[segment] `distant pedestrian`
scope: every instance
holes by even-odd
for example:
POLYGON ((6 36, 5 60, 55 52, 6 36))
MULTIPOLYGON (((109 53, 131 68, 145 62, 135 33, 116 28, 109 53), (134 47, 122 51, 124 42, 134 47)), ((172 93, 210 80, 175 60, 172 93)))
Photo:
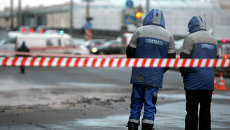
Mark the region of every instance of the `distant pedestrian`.
MULTIPOLYGON (((165 29, 165 22, 162 10, 156 9, 152 9, 145 17, 143 21, 143 26, 139 28, 135 31, 127 48, 126 52, 127 58, 175 58, 176 54, 175 49, 174 37, 170 32, 165 29)), ((163 87, 162 86, 163 75, 165 71, 166 72, 167 68, 132 68, 132 74, 130 83, 133 84, 130 109, 131 109, 130 115, 128 123, 128 130, 138 130, 138 126, 140 123, 140 119, 141 111, 144 104, 144 111, 142 121, 142 130, 152 130, 154 125, 154 120, 156 112, 156 105, 157 99, 158 89, 163 87)))
MULTIPOLYGON (((186 109, 187 113, 185 121, 185 129, 188 130, 198 130, 196 129, 205 130, 211 130, 211 115, 210 111, 212 96, 212 92, 214 89, 214 68, 180 68, 181 74, 183 78, 185 93, 186 91, 186 109), (199 118, 198 117, 198 105, 200 104, 199 118), (198 129, 198 124, 199 124, 199 128, 198 129), (199 119, 199 123, 198 123, 198 119, 199 119)), ((199 16, 193 16, 188 25, 189 30, 190 34, 185 38, 182 50, 180 56, 182 58, 206 58, 210 59, 218 57, 217 42, 214 37, 207 32, 205 20, 199 16)))
MULTIPOLYGON (((25 42, 23 42, 21 46, 16 50, 19 52, 30 52, 29 48, 27 47, 25 42)), ((25 67, 21 66, 20 69, 20 71, 23 75, 25 72, 25 67)), ((25 57, 29 55, 20 55, 20 54, 16 56, 21 57, 25 57)))

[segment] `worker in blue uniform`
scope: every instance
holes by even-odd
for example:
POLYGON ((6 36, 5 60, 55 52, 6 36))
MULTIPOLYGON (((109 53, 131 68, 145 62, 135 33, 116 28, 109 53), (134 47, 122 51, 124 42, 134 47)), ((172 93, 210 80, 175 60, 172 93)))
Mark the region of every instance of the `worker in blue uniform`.
MULTIPOLYGON (((170 32, 165 29, 165 22, 162 10, 156 9, 152 9, 145 17, 143 21, 143 26, 139 27, 134 33, 130 41, 126 51, 127 58, 175 58, 176 54, 175 49, 174 37, 170 32)), ((131 109, 130 115, 128 123, 128 130, 137 130, 140 123, 140 117, 142 108, 144 105, 144 111, 142 121, 142 130, 152 130, 154 125, 154 116, 156 112, 156 107, 155 107, 157 100, 158 89, 163 87, 162 86, 163 75, 167 68, 133 68, 130 83, 133 84, 130 109, 131 109)))
MULTIPOLYGON (((181 74, 183 78, 185 93, 186 91, 186 109, 187 113, 185 121, 185 130, 197 130, 198 128, 201 130, 211 130, 211 116, 210 109, 212 97, 212 92, 214 89, 214 68, 210 67, 211 68, 180 68, 181 74), (198 119, 198 106, 200 103, 199 122, 198 119), (199 128, 198 126, 199 123, 199 128)), ((190 34, 186 36, 180 56, 182 58, 196 58, 198 59, 203 58, 207 59, 218 58, 217 43, 216 39, 207 32, 206 25, 204 18, 197 16, 193 16, 189 22, 188 27, 190 34)))

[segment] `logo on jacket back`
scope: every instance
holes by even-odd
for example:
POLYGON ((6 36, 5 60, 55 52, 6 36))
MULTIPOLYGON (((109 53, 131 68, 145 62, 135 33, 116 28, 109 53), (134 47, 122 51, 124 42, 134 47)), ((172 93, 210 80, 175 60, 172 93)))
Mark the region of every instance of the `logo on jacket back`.
POLYGON ((159 45, 163 45, 163 42, 158 40, 150 39, 145 39, 145 43, 154 44, 159 45))
POLYGON ((201 48, 214 49, 214 45, 206 44, 201 44, 201 48))

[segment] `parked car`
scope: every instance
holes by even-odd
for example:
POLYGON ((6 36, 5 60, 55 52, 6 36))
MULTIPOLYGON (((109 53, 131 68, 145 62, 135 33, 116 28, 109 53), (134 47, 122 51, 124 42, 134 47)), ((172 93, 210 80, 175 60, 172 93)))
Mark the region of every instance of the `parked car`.
MULTIPOLYGON (((26 42, 27 47, 31 50, 31 52, 35 51, 39 51, 41 52, 45 51, 59 53, 74 54, 85 55, 89 54, 89 49, 84 46, 78 46, 74 45, 73 40, 71 36, 67 34, 59 35, 61 34, 45 34, 35 33, 33 34, 26 34, 20 35, 13 37, 8 37, 3 40, 0 41, 0 51, 14 51, 20 46, 22 42, 26 42)), ((5 54, 1 54, 0 52, 0 56, 12 56, 14 55, 5 54)))
POLYGON ((91 53, 94 54, 121 54, 122 52, 123 45, 122 45, 121 41, 113 40, 109 41, 108 41, 104 44, 100 46, 94 47, 91 49, 91 53))
MULTIPOLYGON (((0 43, 0 51, 9 51, 10 52, 15 51, 16 47, 16 38, 14 37, 15 38, 10 38, 1 40, 0 43)), ((15 56, 12 54, 0 53, 0 56, 15 56)))
POLYGON ((89 50, 92 54, 92 49, 96 47, 96 48, 103 45, 104 43, 105 45, 106 40, 104 39, 92 39, 94 40, 90 40, 86 42, 85 42, 83 46, 84 46, 89 49, 89 50))
POLYGON ((70 35, 66 34, 61 35, 59 34, 46 34, 34 33, 32 34, 28 34, 14 35, 16 36, 9 35, 10 38, 9 38, 0 42, 2 43, 0 44, 4 45, 8 43, 8 41, 13 41, 10 43, 14 43, 15 48, 21 46, 22 42, 25 42, 27 46, 30 50, 39 50, 39 49, 43 50, 48 48, 49 47, 72 47, 73 43, 72 37, 70 35), (11 40, 11 39, 15 39, 16 40, 11 40))

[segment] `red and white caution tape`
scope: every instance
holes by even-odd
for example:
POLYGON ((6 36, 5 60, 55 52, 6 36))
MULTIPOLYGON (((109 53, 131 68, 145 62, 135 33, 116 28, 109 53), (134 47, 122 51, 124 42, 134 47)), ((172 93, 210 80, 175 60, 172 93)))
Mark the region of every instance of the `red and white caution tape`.
POLYGON ((68 57, 83 58, 85 57, 90 58, 97 58, 95 57, 99 58, 97 57, 106 58, 124 58, 127 56, 125 55, 120 55, 122 54, 114 55, 82 55, 66 54, 51 53, 47 53, 41 52, 43 53, 29 52, 25 52, 9 51, 0 51, 0 53, 5 54, 19 55, 28 56, 36 56, 51 57, 68 57))
POLYGON ((13 67, 17 66, 38 67, 170 67, 174 68, 183 67, 230 67, 230 59, 150 59, 138 58, 134 59, 118 58, 74 58, 68 57, 70 58, 54 57, 0 57, 0 66, 4 66, 13 67))
MULTIPOLYGON (((79 55, 69 54, 53 53, 47 53, 41 52, 43 53, 31 52, 26 52, 10 51, 0 51, 0 53, 5 54, 19 55, 26 56, 36 56, 51 57, 69 57, 82 58, 86 57, 84 58, 126 58, 126 55, 122 54, 105 55, 79 55)), ((178 55, 176 55, 176 58, 180 58, 180 56, 178 55)))

